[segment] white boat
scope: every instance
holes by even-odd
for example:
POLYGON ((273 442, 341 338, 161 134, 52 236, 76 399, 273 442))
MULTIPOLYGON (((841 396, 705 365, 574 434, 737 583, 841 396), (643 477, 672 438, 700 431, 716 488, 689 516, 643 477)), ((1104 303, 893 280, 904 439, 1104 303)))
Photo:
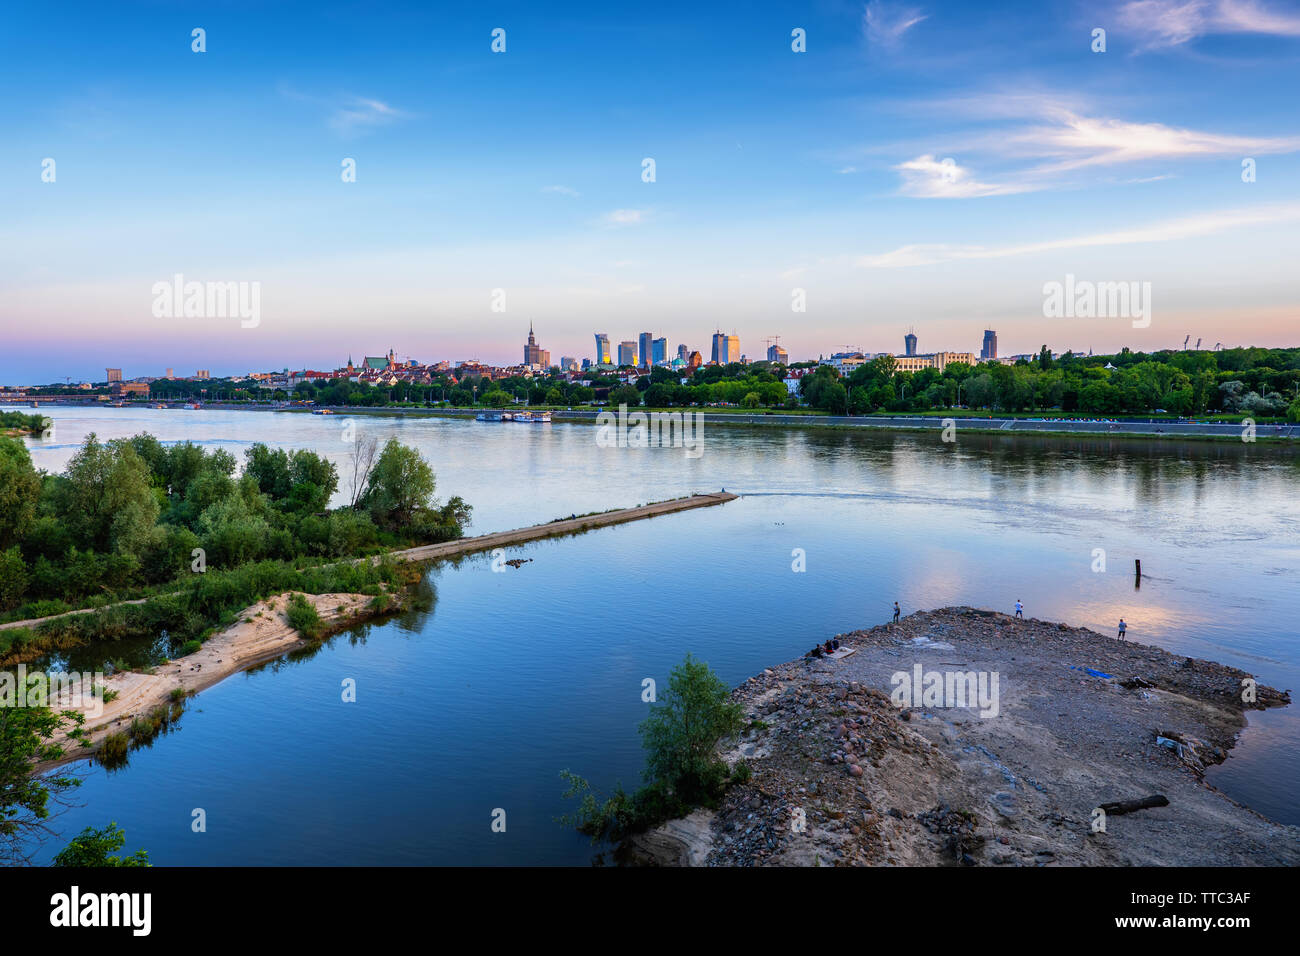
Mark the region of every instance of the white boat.
POLYGON ((544 412, 535 413, 531 419, 533 423, 551 423, 551 414, 548 410, 544 412))
POLYGON ((484 411, 475 416, 477 421, 496 422, 509 421, 513 418, 512 413, 495 411, 484 411))
POLYGON ((319 415, 332 415, 335 413, 330 409, 316 409, 312 411, 312 414, 319 415))

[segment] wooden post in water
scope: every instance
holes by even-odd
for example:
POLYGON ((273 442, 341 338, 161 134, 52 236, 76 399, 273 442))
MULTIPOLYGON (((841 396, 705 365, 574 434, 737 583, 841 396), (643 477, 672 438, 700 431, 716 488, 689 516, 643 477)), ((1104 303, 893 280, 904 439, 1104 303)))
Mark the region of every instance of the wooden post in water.
POLYGON ((1142 574, 1141 571, 1141 564, 1140 559, 1135 559, 1135 589, 1140 589, 1140 583, 1142 574))

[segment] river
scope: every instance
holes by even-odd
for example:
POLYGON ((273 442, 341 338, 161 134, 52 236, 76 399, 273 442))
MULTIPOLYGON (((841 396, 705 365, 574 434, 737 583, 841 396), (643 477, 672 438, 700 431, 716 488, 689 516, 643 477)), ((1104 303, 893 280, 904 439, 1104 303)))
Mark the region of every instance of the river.
MULTIPOLYGON (((413 444, 434 464, 440 496, 461 495, 475 507, 471 535, 721 488, 743 495, 736 502, 510 549, 532 563, 493 574, 486 554, 430 569, 419 609, 339 635, 316 652, 236 676, 196 697, 176 728, 113 772, 82 762, 85 781, 38 859, 45 860, 82 827, 114 821, 158 864, 586 864, 593 856, 588 841, 554 822, 567 809, 560 770, 572 769, 601 791, 639 784, 643 678, 663 683, 689 650, 733 685, 835 633, 883 622, 897 599, 905 612, 959 603, 1009 611, 1020 598, 1028 615, 1112 632, 1123 616, 1131 639, 1238 666, 1279 688, 1299 688, 1300 460, 1294 450, 1252 444, 983 435, 942 443, 937 435, 707 425, 698 458, 679 448, 600 448, 594 426, 493 424, 438 417, 356 416, 355 429, 413 444), (343 703, 340 688, 347 677, 356 680, 356 702, 343 703), (206 814, 206 833, 192 831, 193 810, 206 814), (1135 589, 1134 558, 1148 576, 1135 589)), ((252 443, 311 448, 343 462, 348 417, 244 411, 51 407, 54 435, 28 441, 37 467, 59 471, 90 430, 107 439, 148 431, 164 441, 188 440, 241 453, 252 443)), ((1208 776, 1225 793, 1276 820, 1300 825, 1300 722, 1293 707, 1254 713, 1231 757, 1208 776)))

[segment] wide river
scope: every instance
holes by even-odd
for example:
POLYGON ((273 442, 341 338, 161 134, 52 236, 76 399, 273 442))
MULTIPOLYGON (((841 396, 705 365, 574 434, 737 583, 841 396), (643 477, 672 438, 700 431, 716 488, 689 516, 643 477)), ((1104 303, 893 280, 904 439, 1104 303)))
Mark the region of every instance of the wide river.
MULTIPOLYGON (((1256 445, 958 435, 954 444, 933 435, 707 426, 699 458, 674 448, 600 448, 595 426, 493 424, 434 417, 356 416, 356 429, 415 445, 436 468, 439 496, 459 494, 475 507, 471 535, 721 488, 742 494, 738 501, 511 549, 532 562, 495 574, 486 554, 430 569, 423 608, 334 637, 318 652, 233 677, 196 697, 176 729, 113 772, 80 762, 86 779, 39 858, 44 860, 83 827, 117 821, 156 864, 587 864, 593 848, 553 819, 569 809, 559 771, 572 768, 600 791, 639 784, 643 678, 663 683, 689 650, 733 685, 833 634, 883 622, 897 599, 905 611, 961 604, 1009 611, 1020 598, 1028 616, 1089 626, 1107 635, 1125 617, 1131 639, 1244 668, 1275 687, 1300 689, 1300 464, 1295 451, 1256 445), (358 699, 344 704, 340 685, 354 678, 358 699), (197 808, 206 811, 206 833, 190 828, 197 808), (1094 571, 1097 549, 1104 549, 1107 571, 1094 571), (1134 558, 1148 576, 1134 587, 1134 558), (807 571, 791 570, 799 548, 807 571)), ((57 472, 91 430, 106 439, 143 432, 242 452, 254 442, 313 449, 343 462, 345 418, 285 413, 55 407, 54 437, 28 441, 38 467, 57 472)), ((1251 715, 1237 748, 1208 778, 1225 793, 1276 820, 1300 825, 1300 723, 1294 706, 1251 715)))

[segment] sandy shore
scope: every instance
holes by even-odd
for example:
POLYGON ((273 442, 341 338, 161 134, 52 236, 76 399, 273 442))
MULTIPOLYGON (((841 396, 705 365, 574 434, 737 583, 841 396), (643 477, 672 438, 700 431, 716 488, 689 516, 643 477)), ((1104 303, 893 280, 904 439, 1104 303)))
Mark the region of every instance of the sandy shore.
MULTIPOLYGON (((87 732, 89 746, 81 745, 62 734, 55 740, 67 749, 62 759, 37 765, 38 772, 91 754, 108 735, 128 731, 133 720, 161 705, 171 705, 173 691, 178 688, 191 695, 240 672, 312 643, 291 626, 284 614, 290 593, 285 593, 251 606, 241 613, 238 622, 211 637, 197 652, 157 667, 149 674, 127 670, 104 678, 103 685, 118 696, 104 705, 102 713, 91 717, 87 706, 72 706, 65 700, 52 705, 55 710, 71 709, 87 715, 82 728, 87 732)), ((344 593, 340 594, 303 595, 317 608, 324 632, 336 631, 371 616, 372 595, 344 593)))
POLYGON ((770 669, 735 689, 751 729, 726 745, 728 761, 747 760, 753 773, 750 783, 732 788, 717 811, 702 810, 634 839, 626 847, 634 862, 676 865, 1300 865, 1300 828, 1276 824, 1206 785, 1204 767, 1225 760, 1250 707, 1286 705, 1290 695, 1260 686, 1255 703, 1242 703, 1242 671, 1079 628, 962 607, 912 614, 898 623, 840 636, 856 652, 840 660, 802 658, 770 669), (924 672, 981 672, 999 675, 996 715, 981 717, 978 708, 893 699, 895 673, 913 674, 918 663, 924 672), (1098 806, 1156 795, 1167 797, 1168 805, 1097 817, 1098 806), (1178 746, 1158 744, 1158 733, 1178 746))

